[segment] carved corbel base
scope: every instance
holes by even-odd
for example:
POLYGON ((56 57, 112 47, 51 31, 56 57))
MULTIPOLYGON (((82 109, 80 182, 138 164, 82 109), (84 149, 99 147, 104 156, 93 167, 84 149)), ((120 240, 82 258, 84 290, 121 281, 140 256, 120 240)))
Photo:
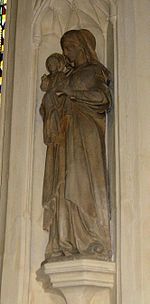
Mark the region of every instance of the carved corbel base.
POLYGON ((49 276, 51 284, 50 288, 57 289, 61 291, 64 299, 65 299, 67 304, 115 304, 115 294, 114 290, 115 282, 115 263, 111 262, 107 262, 85 259, 80 260, 76 260, 56 262, 52 262, 44 265, 44 273, 49 276))

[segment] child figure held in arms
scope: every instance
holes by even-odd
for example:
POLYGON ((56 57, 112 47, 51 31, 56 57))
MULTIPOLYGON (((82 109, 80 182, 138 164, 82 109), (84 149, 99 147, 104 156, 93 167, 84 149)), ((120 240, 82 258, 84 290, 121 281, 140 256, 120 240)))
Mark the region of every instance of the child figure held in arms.
POLYGON ((44 143, 47 145, 52 143, 55 144, 60 144, 64 142, 64 138, 65 126, 67 123, 63 113, 64 105, 66 99, 66 95, 61 95, 57 92, 63 91, 63 90, 67 83, 67 77, 65 71, 65 61, 64 56, 58 53, 54 53, 47 58, 46 63, 46 68, 49 73, 48 75, 44 74, 41 78, 41 83, 40 87, 42 91, 46 92, 43 97, 41 106, 40 107, 40 113, 43 119, 43 131, 44 143))

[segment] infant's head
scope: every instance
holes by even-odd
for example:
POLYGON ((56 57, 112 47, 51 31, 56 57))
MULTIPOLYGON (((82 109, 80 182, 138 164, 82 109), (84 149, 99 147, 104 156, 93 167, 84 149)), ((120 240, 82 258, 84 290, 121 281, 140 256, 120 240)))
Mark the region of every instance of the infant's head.
POLYGON ((53 73, 59 71, 63 71, 65 66, 65 60, 63 55, 58 53, 55 53, 51 55, 46 59, 46 67, 49 73, 53 73))

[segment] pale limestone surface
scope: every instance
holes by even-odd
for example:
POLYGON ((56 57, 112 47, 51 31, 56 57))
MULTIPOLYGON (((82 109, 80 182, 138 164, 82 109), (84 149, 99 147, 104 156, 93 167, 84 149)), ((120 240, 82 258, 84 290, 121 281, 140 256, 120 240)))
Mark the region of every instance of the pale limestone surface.
POLYGON ((150 300, 149 282, 150 278, 150 244, 148 240, 148 235, 150 235, 150 228, 149 213, 150 209, 149 200, 150 189, 149 184, 150 160, 150 139, 149 134, 150 128, 149 113, 150 109, 149 92, 150 67, 148 61, 150 49, 149 30, 149 17, 150 1, 134 1, 120 1, 118 13, 118 73, 119 77, 118 81, 119 85, 119 109, 120 122, 119 126, 120 156, 120 177, 121 185, 120 198, 121 212, 120 216, 121 224, 120 228, 121 232, 120 254, 122 289, 122 303, 148 304, 150 300))
POLYGON ((100 19, 87 1, 82 2, 80 12, 77 12, 77 8, 73 5, 73 18, 70 19, 70 3, 66 1, 55 1, 47 8, 48 1, 43 1, 40 9, 36 6, 32 17, 32 3, 28 1, 19 1, 18 10, 16 40, 15 65, 14 87, 12 121, 11 146, 8 199, 7 221, 6 228, 6 238, 3 270, 2 293, 1 299, 2 303, 31 303, 48 303, 55 300, 56 294, 52 297, 44 292, 41 285, 36 279, 36 272, 40 266, 41 261, 44 259, 44 252, 48 236, 42 229, 42 217, 43 211, 41 207, 41 201, 45 154, 45 149, 42 138, 42 122, 39 112, 39 106, 41 102, 42 94, 39 87, 41 75, 45 72, 44 65, 45 59, 51 53, 55 51, 60 51, 59 39, 63 32, 68 29, 76 27, 85 27, 90 29, 98 38, 98 53, 102 61, 105 61, 105 53, 104 36, 106 28, 108 12, 109 8, 107 3, 103 4, 104 13, 97 7, 100 19), (62 33, 58 27, 58 21, 56 12, 53 8, 54 3, 61 11, 62 33), (53 15, 53 24, 49 24, 49 18, 53 15), (79 14, 81 23, 77 23, 79 14), (6 275, 10 272, 9 279, 6 275), (68 7, 68 14, 65 8, 68 7), (9 295, 7 291, 9 288, 9 295))
POLYGON ((61 262, 54 262, 45 264, 44 269, 45 274, 49 276, 52 287, 61 290, 62 294, 62 298, 64 296, 67 303, 70 304, 74 304, 78 303, 85 304, 92 304, 96 303, 103 304, 111 304, 115 303, 115 296, 114 292, 115 284, 115 263, 91 260, 85 259, 77 260, 61 262))
MULTIPOLYGON (((150 190, 149 183, 150 161, 150 138, 149 133, 150 127, 149 116, 150 110, 149 91, 150 68, 148 59, 150 51, 149 38, 149 18, 150 4, 149 0, 136 1, 120 0, 118 3, 117 16, 112 12, 112 20, 117 39, 114 36, 115 58, 115 127, 116 169, 117 233, 117 304, 150 304, 150 298, 149 284, 150 278, 150 260, 149 255, 150 249, 149 234, 150 236, 149 203, 150 190), (117 28, 115 21, 117 17, 117 28)), ((10 164, 8 186, 7 214, 1 295, 1 304, 37 304, 66 303, 59 294, 45 292, 41 283, 36 280, 36 272, 40 266, 47 240, 47 234, 42 231, 42 215, 41 200, 44 158, 45 149, 42 140, 42 122, 38 113, 38 109, 41 99, 39 87, 39 77, 44 71, 44 63, 46 56, 55 51, 59 51, 58 46, 59 37, 44 35, 41 43, 38 35, 33 36, 31 29, 33 22, 31 0, 18 0, 18 7, 15 61, 14 88, 13 98, 9 100, 13 103, 11 129, 10 164), (32 41, 34 36, 34 46, 32 41)), ((46 1, 38 1, 35 11, 38 16, 38 9, 41 2, 45 5, 46 1)), ((96 0, 97 3, 102 2, 106 10, 109 2, 96 0)), ((44 21, 42 31, 46 30, 48 21, 44 21)), ((2 199, 1 204, 2 208, 5 208, 6 200, 2 199)), ((98 293, 92 303, 98 304, 98 293)), ((87 9, 85 1, 80 1, 83 5, 83 10, 87 9)), ((5 115, 1 115, 2 119, 10 123, 5 115)), ((3 149, 3 141, 1 139, 0 153, 3 149)), ((4 229, 5 222, 3 217, 2 225, 4 229)), ((1 242, 0 248, 3 253, 3 246, 1 242)), ((2 139, 5 132, 1 130, 2 139)), ((8 163, 7 156, 4 162, 8 163)), ((95 28, 90 26, 91 31, 95 28)))
POLYGON ((57 288, 58 287, 85 286, 96 286, 112 288, 114 287, 115 277, 115 263, 111 262, 109 262, 85 259, 80 259, 78 260, 73 260, 49 263, 44 265, 44 272, 50 276, 51 282, 53 286, 57 288))
POLYGON ((12 102, 9 102, 12 100, 13 88, 13 83, 14 67, 12 63, 14 57, 15 37, 15 32, 16 10, 16 5, 18 5, 14 2, 8 6, 7 13, 7 31, 5 37, 5 60, 4 64, 3 77, 2 94, 0 103, 0 174, 1 178, 0 185, 0 283, 1 281, 2 269, 4 248, 5 236, 6 213, 7 207, 7 198, 9 167, 10 146, 11 130, 11 124, 12 102), (6 88, 6 82, 9 89, 8 91, 6 88), (8 46, 8 40, 9 42, 9 49, 8 46), (10 20, 12 21, 10 24, 10 20))

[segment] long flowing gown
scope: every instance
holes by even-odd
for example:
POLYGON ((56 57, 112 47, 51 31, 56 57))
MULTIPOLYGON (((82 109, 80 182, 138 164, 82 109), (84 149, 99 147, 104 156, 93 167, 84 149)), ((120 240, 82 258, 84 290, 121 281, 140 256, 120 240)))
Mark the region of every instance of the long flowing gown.
POLYGON ((77 257, 81 256, 85 256, 97 258, 104 260, 109 260, 111 256, 110 225, 108 197, 105 143, 105 120, 106 112, 110 106, 111 100, 110 92, 106 83, 102 78, 102 65, 98 62, 95 64, 91 64, 80 66, 71 73, 68 86, 72 91, 71 95, 66 98, 63 106, 61 123, 67 119, 64 142, 56 144, 52 143, 47 145, 43 191, 44 223, 44 229, 49 230, 49 241, 47 245, 45 257, 48 261, 54 258, 69 256, 77 257))

